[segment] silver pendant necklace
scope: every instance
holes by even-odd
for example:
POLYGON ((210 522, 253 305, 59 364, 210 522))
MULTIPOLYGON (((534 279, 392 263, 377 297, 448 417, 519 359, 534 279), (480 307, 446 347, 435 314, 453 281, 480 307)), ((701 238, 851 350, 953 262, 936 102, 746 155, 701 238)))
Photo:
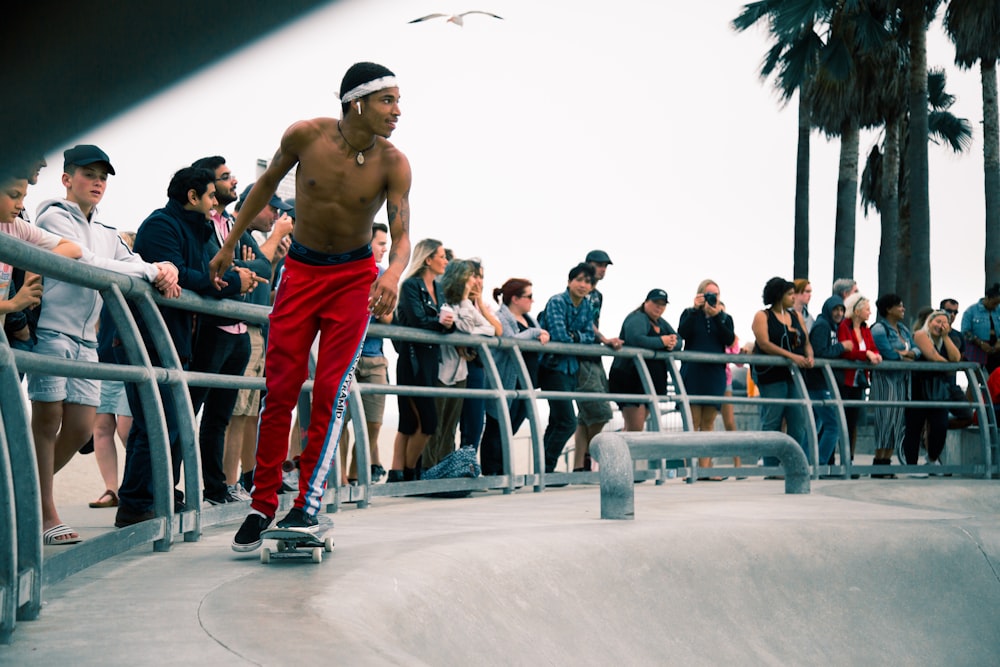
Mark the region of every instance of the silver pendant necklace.
POLYGON ((347 139, 341 128, 340 122, 338 120, 337 125, 338 132, 350 149, 356 152, 355 160, 359 166, 363 165, 365 161, 364 153, 374 147, 377 139, 373 136, 372 143, 367 148, 361 149, 355 148, 347 139))

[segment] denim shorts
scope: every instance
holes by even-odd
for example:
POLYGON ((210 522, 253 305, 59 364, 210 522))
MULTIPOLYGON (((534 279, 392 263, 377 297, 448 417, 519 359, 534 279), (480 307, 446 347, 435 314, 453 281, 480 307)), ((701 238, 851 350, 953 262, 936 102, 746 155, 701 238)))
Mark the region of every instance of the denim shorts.
MULTIPOLYGON (((61 402, 97 407, 100 403, 100 380, 29 374, 28 379, 28 395, 30 400, 41 402, 61 402)), ((37 342, 34 348, 34 353, 65 359, 98 362, 96 343, 84 343, 64 334, 49 329, 37 329, 37 342)))
POLYGON ((131 417, 131 411, 129 407, 125 391, 125 386, 124 382, 111 380, 100 381, 100 403, 96 414, 106 414, 131 417))

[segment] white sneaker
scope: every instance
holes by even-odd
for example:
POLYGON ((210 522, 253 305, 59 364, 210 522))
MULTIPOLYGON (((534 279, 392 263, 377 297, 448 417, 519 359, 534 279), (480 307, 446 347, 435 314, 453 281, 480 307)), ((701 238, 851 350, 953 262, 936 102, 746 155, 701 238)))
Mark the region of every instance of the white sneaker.
POLYGON ((282 479, 283 487, 287 492, 297 491, 299 484, 299 471, 297 468, 287 472, 283 472, 282 479))
POLYGON ((229 485, 227 489, 230 496, 238 501, 251 501, 252 499, 251 495, 245 490, 241 484, 237 483, 238 484, 229 485))

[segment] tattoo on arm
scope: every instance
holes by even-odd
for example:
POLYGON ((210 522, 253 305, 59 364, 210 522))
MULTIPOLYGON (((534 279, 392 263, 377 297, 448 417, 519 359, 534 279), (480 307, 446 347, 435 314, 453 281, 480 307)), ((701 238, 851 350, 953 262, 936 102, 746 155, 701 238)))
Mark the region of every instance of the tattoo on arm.
POLYGON ((410 211, 407 198, 405 195, 398 205, 388 200, 386 205, 387 211, 388 221, 393 242, 389 252, 389 264, 392 265, 399 258, 396 241, 401 237, 409 235, 409 223, 410 211))

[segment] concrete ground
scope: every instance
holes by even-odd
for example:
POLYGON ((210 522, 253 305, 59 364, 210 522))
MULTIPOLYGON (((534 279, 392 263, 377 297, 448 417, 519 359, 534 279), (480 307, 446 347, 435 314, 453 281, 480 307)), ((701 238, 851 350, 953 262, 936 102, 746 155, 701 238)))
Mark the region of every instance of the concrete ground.
MULTIPOLYGON (((477 493, 466 499, 378 499, 365 511, 349 507, 334 516, 336 549, 320 564, 286 561, 262 566, 256 553, 241 557, 228 548, 235 526, 208 528, 199 543, 177 543, 169 553, 154 553, 148 545, 94 566, 47 590, 40 619, 18 624, 10 646, 0 646, 0 665, 275 665, 309 663, 364 665, 721 665, 1000 665, 1000 482, 949 478, 891 480, 814 481, 811 495, 784 495, 782 482, 760 480, 636 485, 635 521, 613 522, 599 519, 599 487, 588 486, 511 494, 477 493)), ((62 518, 85 534, 105 529, 114 510, 91 510, 84 504, 66 508, 62 518)))

